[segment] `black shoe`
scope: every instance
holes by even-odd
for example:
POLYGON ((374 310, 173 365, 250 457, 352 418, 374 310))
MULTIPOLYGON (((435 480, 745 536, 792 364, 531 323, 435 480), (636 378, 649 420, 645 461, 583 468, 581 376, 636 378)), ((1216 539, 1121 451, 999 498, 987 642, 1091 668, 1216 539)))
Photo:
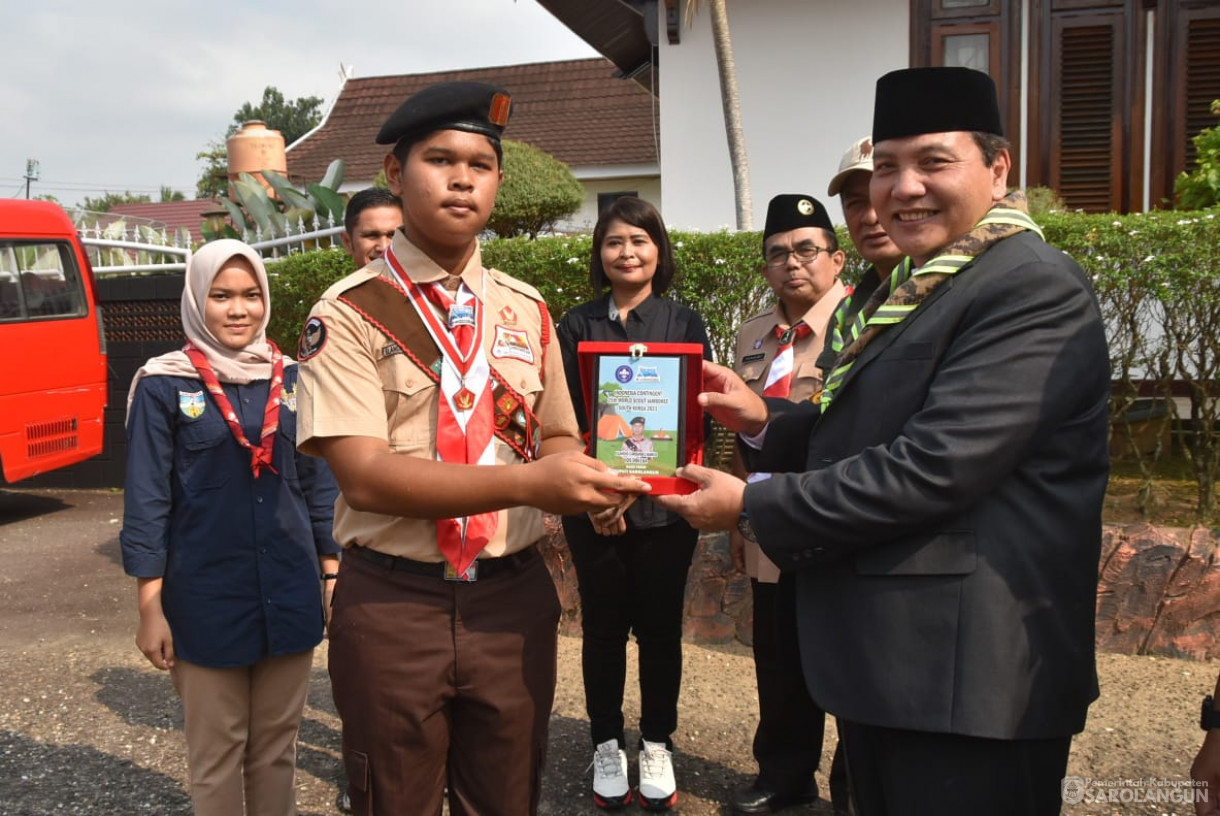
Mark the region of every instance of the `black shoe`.
POLYGON ((732 807, 735 814, 762 814, 775 813, 792 806, 810 804, 819 800, 816 784, 811 783, 802 791, 783 793, 766 789, 758 781, 751 786, 736 793, 732 807))
POLYGON ((336 807, 341 813, 348 814, 352 812, 351 802, 349 794, 347 790, 342 790, 338 796, 335 803, 336 807))

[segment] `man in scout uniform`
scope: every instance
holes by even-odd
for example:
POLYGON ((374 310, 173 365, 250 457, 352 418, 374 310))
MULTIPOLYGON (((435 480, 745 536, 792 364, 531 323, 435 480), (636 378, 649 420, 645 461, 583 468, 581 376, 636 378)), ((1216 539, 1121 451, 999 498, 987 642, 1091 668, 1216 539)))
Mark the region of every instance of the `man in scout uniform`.
POLYGON ((885 293, 889 292, 891 275, 904 256, 881 224, 869 197, 869 187, 873 172, 873 150, 871 137, 863 137, 851 145, 842 156, 838 171, 828 184, 828 196, 839 196, 849 235, 858 253, 870 264, 854 287, 849 298, 841 303, 832 319, 827 344, 818 360, 820 368, 833 368, 835 356, 840 352, 851 322, 884 281, 885 293))
POLYGON ((400 199, 387 189, 371 187, 355 193, 347 203, 344 216, 344 232, 341 237, 344 248, 352 258, 357 268, 362 268, 372 261, 382 256, 391 243, 395 232, 402 224, 402 208, 400 199))
POLYGON ((533 545, 544 535, 542 512, 579 513, 617 506, 617 491, 644 492, 644 482, 609 473, 604 465, 584 455, 548 313, 536 289, 482 265, 477 237, 488 219, 502 175, 500 138, 512 106, 508 92, 485 83, 432 85, 411 97, 388 118, 376 140, 393 148, 384 161, 390 190, 402 198, 403 225, 383 257, 331 287, 316 304, 302 334, 301 448, 327 458, 340 484, 334 536, 346 549, 331 620, 329 663, 336 705, 343 723, 343 753, 354 813, 396 816, 439 813, 446 785, 451 813, 533 813, 536 809, 555 679, 558 601, 548 570, 533 545))
MULTIPOLYGON (((815 361, 826 342, 829 319, 846 292, 838 277, 846 260, 824 205, 804 193, 774 196, 769 205, 763 235, 764 274, 776 297, 775 305, 744 323, 739 331, 734 367, 755 393, 795 401, 807 400, 820 390, 823 376, 815 361)), ((819 792, 813 777, 821 758, 825 713, 811 698, 802 679, 796 635, 791 576, 781 582, 778 568, 760 552, 757 543, 746 541, 734 529, 729 536, 734 561, 750 575, 754 606, 753 642, 760 715, 752 746, 760 770, 753 784, 734 795, 733 812, 745 814, 769 813, 816 800, 819 792)), ((768 478, 768 473, 747 474, 739 456, 734 458, 734 473, 753 482, 768 478)), ((845 782, 841 774, 830 779, 838 799, 846 800, 845 782)))
MULTIPOLYGON (((344 248, 358 269, 383 256, 393 239, 395 232, 402 226, 402 211, 401 200, 386 188, 370 187, 355 193, 347 203, 344 215, 344 232, 341 237, 344 248)), ((335 804, 342 813, 351 813, 350 795, 347 791, 345 774, 340 774, 340 792, 335 804)), ((306 344, 313 344, 314 340, 308 339, 306 344)))
POLYGON ((659 499, 705 530, 739 525, 781 569, 797 574, 797 617, 804 673, 813 698, 839 719, 858 813, 877 814, 1058 814, 1072 735, 1083 729, 1089 704, 1098 694, 1094 658, 1094 622, 1102 508, 1108 473, 1108 355, 1102 319, 1088 280, 1071 258, 1045 243, 1020 194, 1006 192, 1011 159, 1002 130, 994 83, 986 74, 963 68, 917 68, 888 73, 877 83, 870 199, 892 241, 907 255, 885 300, 869 299, 827 377, 819 406, 760 400, 728 369, 705 364, 703 405, 742 436, 746 464, 775 475, 749 486, 728 474, 687 466, 680 473, 702 485, 696 494, 659 499))

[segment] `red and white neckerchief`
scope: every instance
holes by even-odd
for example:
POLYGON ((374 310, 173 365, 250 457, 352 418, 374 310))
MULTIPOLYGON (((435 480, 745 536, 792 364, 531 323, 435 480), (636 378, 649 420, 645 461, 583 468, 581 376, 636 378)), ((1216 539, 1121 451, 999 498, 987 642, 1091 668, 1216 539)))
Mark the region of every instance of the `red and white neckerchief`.
MULTIPOLYGON (((481 299, 463 282, 454 299, 438 282, 417 284, 406 273, 390 248, 386 248, 385 258, 391 273, 404 291, 443 354, 436 435, 437 460, 448 463, 495 465, 493 398, 490 385, 490 368, 483 346, 484 329, 481 299), (433 302, 444 305, 454 328, 441 320, 432 306, 433 302), (474 332, 468 334, 462 326, 472 326, 474 332)), ((438 549, 460 577, 467 575, 467 571, 496 531, 500 514, 493 512, 464 517, 437 520, 438 549)))
POLYGON ((235 439, 241 446, 251 451, 251 466, 254 477, 258 478, 264 466, 279 475, 273 464, 274 443, 279 422, 279 411, 283 377, 283 359, 281 353, 274 343, 268 341, 272 351, 272 374, 260 437, 260 444, 256 447, 247 439, 241 426, 240 421, 209 362, 203 352, 188 342, 183 350, 192 363, 221 412, 235 439))
POLYGON ((769 369, 767 378, 763 391, 763 396, 786 398, 790 395, 794 366, 794 357, 793 346, 796 341, 812 335, 812 328, 803 322, 798 322, 794 327, 786 328, 777 324, 774 329, 779 342, 778 349, 769 369))

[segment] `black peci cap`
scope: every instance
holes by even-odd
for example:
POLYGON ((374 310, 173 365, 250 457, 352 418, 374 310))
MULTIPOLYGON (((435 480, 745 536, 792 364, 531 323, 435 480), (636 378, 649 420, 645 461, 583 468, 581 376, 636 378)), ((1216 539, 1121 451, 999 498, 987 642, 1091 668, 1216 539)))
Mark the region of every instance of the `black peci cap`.
POLYGON ((487 83, 461 81, 435 84, 424 88, 411 96, 391 114, 381 128, 376 139, 377 144, 393 145, 405 137, 418 136, 438 130, 458 130, 477 133, 499 140, 508 122, 511 111, 511 96, 507 90, 487 83))
POLYGON ((824 206, 811 196, 803 194, 783 194, 773 197, 769 203, 763 235, 764 242, 773 234, 805 227, 816 227, 833 231, 833 225, 824 206))
POLYGON ((888 73, 878 80, 876 86, 872 140, 874 145, 887 139, 934 133, 961 131, 1004 135, 994 81, 986 73, 962 67, 927 67, 898 70, 888 73))

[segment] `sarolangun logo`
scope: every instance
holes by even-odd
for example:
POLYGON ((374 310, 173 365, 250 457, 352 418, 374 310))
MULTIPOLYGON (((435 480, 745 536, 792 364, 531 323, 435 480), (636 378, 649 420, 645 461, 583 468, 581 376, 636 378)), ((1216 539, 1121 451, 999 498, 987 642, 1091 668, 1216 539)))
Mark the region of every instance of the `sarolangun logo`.
POLYGON ((1061 799, 1066 804, 1078 804, 1083 801, 1085 788, 1084 780, 1080 777, 1071 776, 1063 778, 1061 782, 1061 799))

